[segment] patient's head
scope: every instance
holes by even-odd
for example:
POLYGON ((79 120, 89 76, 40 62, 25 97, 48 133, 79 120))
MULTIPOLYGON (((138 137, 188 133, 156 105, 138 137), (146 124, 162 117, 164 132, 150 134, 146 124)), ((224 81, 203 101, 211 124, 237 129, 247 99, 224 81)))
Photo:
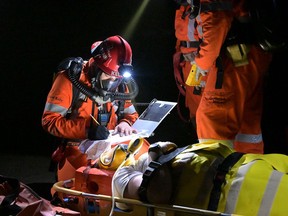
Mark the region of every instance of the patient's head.
POLYGON ((170 201, 172 194, 172 183, 171 172, 169 166, 165 164, 160 168, 156 170, 152 178, 149 182, 147 189, 147 195, 146 193, 147 198, 150 203, 161 204, 166 204, 170 203, 170 201))
MULTIPOLYGON (((172 193, 172 181, 171 174, 170 165, 164 164, 159 168, 154 171, 153 175, 150 180, 147 189, 147 197, 148 201, 152 203, 165 204, 169 203, 172 193)), ((151 160, 157 160, 161 155, 165 155, 168 154, 173 151, 177 148, 177 144, 167 141, 165 142, 157 142, 153 144, 151 144, 148 153, 149 151, 149 155, 151 158, 151 160)))

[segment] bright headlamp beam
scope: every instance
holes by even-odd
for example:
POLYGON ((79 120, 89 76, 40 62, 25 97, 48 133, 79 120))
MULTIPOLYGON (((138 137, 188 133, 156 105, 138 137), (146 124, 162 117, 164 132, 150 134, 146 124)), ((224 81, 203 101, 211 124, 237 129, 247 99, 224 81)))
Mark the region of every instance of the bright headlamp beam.
POLYGON ((123 36, 128 40, 130 39, 132 34, 135 30, 136 25, 139 23, 140 18, 144 12, 145 9, 149 2, 149 0, 144 0, 139 8, 136 12, 134 16, 131 20, 127 27, 124 31, 123 36))

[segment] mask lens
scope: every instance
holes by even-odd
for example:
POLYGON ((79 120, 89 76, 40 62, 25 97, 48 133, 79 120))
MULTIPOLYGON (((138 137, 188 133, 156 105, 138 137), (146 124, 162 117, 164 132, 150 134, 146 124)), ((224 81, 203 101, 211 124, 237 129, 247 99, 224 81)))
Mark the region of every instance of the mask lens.
POLYGON ((122 78, 117 78, 114 80, 110 79, 102 80, 101 82, 101 86, 103 90, 108 91, 112 91, 112 92, 116 91, 117 88, 120 84, 122 80, 122 78))

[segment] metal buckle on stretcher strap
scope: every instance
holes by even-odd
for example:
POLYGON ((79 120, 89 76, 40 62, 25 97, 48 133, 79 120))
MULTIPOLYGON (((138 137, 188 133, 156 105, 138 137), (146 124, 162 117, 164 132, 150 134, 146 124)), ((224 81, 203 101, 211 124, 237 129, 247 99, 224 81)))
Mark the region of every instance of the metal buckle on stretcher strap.
MULTIPOLYGON (((163 164, 160 163, 155 161, 151 161, 148 166, 143 175, 143 179, 142 184, 145 179, 145 183, 147 182, 148 185, 148 179, 151 175, 152 177, 153 172, 163 164)), ((145 186, 147 186, 146 184, 145 186)))

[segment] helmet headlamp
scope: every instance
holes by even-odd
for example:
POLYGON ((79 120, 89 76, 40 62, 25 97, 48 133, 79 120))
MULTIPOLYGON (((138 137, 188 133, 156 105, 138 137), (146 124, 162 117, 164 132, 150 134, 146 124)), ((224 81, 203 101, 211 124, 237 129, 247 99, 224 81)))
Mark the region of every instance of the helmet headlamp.
POLYGON ((118 70, 120 74, 123 78, 125 82, 129 82, 132 76, 133 66, 130 64, 122 64, 119 68, 118 70))
POLYGON ((118 69, 118 70, 120 74, 120 75, 124 76, 125 73, 130 73, 131 74, 133 70, 133 66, 130 64, 122 64, 118 69))

